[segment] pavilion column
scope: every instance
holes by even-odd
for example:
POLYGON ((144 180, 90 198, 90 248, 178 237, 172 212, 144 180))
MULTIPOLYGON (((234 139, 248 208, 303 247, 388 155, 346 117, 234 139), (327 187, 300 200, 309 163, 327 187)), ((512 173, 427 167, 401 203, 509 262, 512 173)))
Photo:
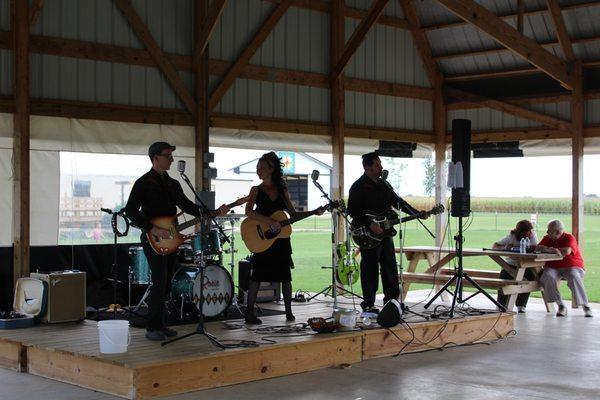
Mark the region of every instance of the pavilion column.
MULTIPOLYGON (((447 188, 446 181, 446 151, 447 147, 446 140, 446 133, 447 117, 443 94, 443 78, 440 73, 436 79, 434 100, 433 102, 434 130, 436 139, 435 144, 435 204, 445 204, 447 188)), ((435 215, 436 246, 440 246, 446 226, 446 213, 435 215)))
MULTIPOLYGON (((194 61, 194 66, 196 78, 195 83, 197 113, 197 117, 195 123, 195 186, 198 190, 207 191, 211 190, 210 178, 205 177, 205 171, 208 166, 208 161, 206 156, 209 150, 209 132, 210 122, 209 99, 208 87, 209 77, 209 69, 208 44, 203 53, 198 56, 194 61)), ((206 21, 208 13, 209 0, 196 0, 195 5, 195 33, 196 43, 200 42, 203 26, 206 21)))
POLYGON ((572 225, 571 232, 576 238, 582 248, 584 244, 583 236, 584 230, 584 206, 583 183, 583 166, 584 144, 583 130, 584 124, 584 105, 582 75, 582 66, 580 61, 576 61, 573 70, 574 85, 572 93, 571 102, 572 138, 572 225))
MULTIPOLYGON (((332 144, 333 166, 331 181, 332 192, 331 195, 333 199, 342 199, 344 194, 344 152, 345 108, 345 98, 343 80, 344 73, 341 73, 331 84, 331 110, 332 132, 332 144)), ((330 24, 331 29, 330 60, 331 69, 335 68, 344 48, 345 41, 344 32, 344 0, 333 0, 330 24)), ((344 228, 343 221, 339 221, 338 231, 341 237, 335 238, 336 242, 343 239, 344 235, 344 228)))
POLYGON ((29 155, 30 145, 30 99, 29 95, 30 79, 29 48, 29 8, 28 1, 12 0, 11 5, 14 58, 13 56, 14 73, 13 88, 15 107, 13 118, 14 131, 13 136, 13 197, 12 201, 13 215, 13 278, 15 284, 18 277, 29 276, 30 264, 29 250, 30 246, 30 159, 29 155))

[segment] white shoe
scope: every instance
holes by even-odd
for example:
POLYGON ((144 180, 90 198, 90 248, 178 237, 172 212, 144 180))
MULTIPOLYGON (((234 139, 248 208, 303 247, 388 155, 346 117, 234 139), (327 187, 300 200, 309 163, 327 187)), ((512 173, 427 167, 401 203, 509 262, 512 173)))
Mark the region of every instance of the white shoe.
POLYGON ((584 307, 583 305, 584 315, 584 316, 589 318, 593 317, 592 311, 590 307, 586 305, 584 307))
POLYGON ((518 313, 526 313, 526 307, 524 306, 517 306, 517 309, 518 313))
POLYGON ((556 314, 557 317, 563 317, 567 315, 567 308, 563 305, 559 305, 558 308, 558 310, 556 314))

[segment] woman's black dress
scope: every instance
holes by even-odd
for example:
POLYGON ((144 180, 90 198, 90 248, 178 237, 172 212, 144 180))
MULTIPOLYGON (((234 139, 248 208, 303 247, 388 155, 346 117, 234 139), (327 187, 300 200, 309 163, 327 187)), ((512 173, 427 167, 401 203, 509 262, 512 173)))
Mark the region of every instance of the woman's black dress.
MULTIPOLYGON (((252 254, 252 273, 251 280, 258 282, 291 282, 292 251, 290 238, 281 238, 275 240, 272 246, 264 252, 252 254)), ((286 206, 282 193, 279 191, 277 197, 273 202, 262 188, 258 187, 258 191, 255 211, 263 215, 270 216, 276 211, 285 210, 286 206)))

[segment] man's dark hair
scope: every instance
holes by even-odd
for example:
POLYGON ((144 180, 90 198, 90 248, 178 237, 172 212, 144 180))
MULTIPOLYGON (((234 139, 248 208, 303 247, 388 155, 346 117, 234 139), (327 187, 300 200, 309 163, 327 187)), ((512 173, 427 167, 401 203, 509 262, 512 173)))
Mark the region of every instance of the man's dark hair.
POLYGON ((363 167, 372 166, 375 159, 379 158, 379 155, 377 151, 376 151, 368 153, 362 155, 362 163, 363 167))

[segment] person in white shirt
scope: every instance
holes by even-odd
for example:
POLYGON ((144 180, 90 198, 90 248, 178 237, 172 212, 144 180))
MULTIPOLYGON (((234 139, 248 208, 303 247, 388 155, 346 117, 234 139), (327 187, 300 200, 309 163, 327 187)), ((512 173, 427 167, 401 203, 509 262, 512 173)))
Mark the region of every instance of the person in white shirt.
MULTIPOLYGON (((539 243, 532 223, 528 220, 522 220, 517 223, 515 228, 506 236, 492 245, 493 249, 498 250, 509 250, 514 247, 519 247, 522 238, 529 238, 529 246, 534 247, 539 243)), ((525 313, 526 306, 528 301, 529 293, 522 293, 517 296, 516 305, 519 313, 525 313)), ((524 276, 524 279, 532 281, 537 279, 535 273, 532 269, 527 269, 524 276)), ((507 306, 508 301, 508 297, 499 291, 497 299, 500 304, 507 306)), ((514 279, 507 270, 502 269, 500 276, 501 279, 514 279)), ((517 265, 517 261, 512 258, 508 257, 504 260, 509 264, 515 266, 517 265)))

